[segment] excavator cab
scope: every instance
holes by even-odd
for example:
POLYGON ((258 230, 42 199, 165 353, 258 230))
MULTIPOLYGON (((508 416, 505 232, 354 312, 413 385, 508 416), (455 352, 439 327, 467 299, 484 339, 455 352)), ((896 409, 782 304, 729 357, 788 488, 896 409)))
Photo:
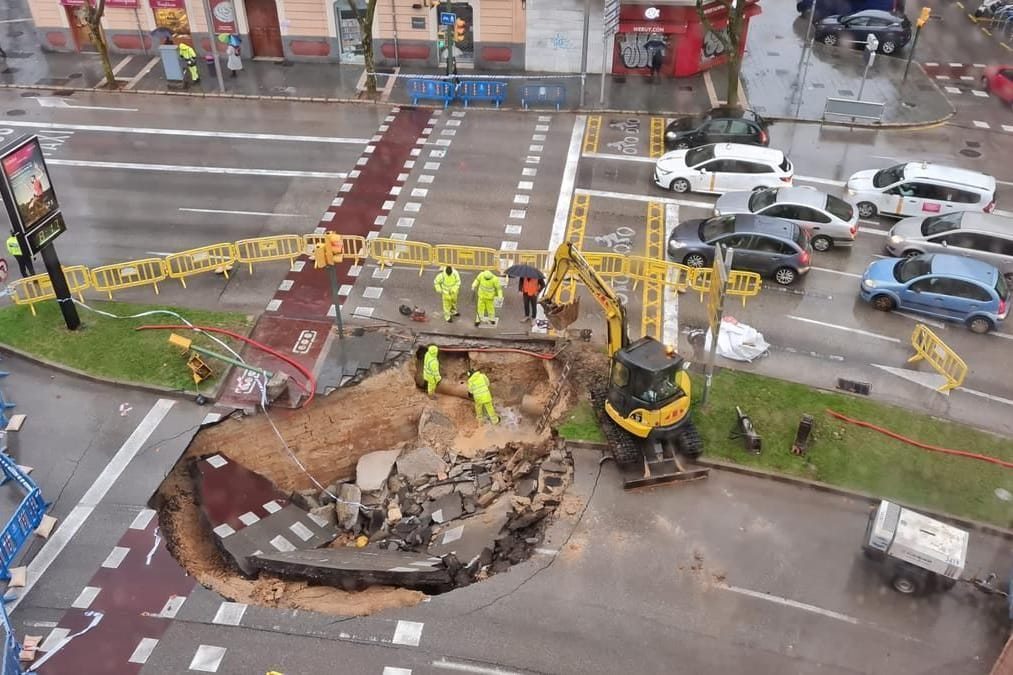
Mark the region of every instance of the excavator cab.
POLYGON ((652 441, 666 440, 677 436, 680 428, 688 419, 690 404, 690 380, 686 371, 690 364, 658 341, 648 338, 641 338, 616 352, 613 357, 605 406, 606 412, 615 423, 634 436, 652 441))

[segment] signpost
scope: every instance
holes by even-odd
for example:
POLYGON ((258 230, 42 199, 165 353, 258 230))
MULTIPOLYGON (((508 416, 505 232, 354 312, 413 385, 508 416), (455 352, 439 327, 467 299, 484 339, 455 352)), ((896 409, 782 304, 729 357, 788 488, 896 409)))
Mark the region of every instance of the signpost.
POLYGON ((862 95, 869 71, 874 62, 879 44, 879 41, 873 33, 868 33, 865 45, 865 49, 869 54, 868 58, 856 100, 861 100, 862 95))
POLYGON ((906 82, 907 77, 921 30, 931 16, 931 8, 927 7, 922 7, 919 18, 916 21, 916 30, 914 35, 903 75, 902 82, 906 82))
POLYGON ((609 51, 609 43, 618 32, 620 13, 620 0, 605 0, 603 7, 603 43, 601 69, 600 96, 599 105, 604 107, 605 95, 605 84, 607 60, 607 55, 609 51))
POLYGON ((80 320, 58 257, 53 242, 66 228, 37 136, 32 136, 25 139, 20 139, 0 149, 0 192, 16 237, 26 256, 31 257, 41 254, 68 330, 76 330, 80 325, 80 320))
POLYGON ((456 15, 452 12, 439 12, 439 24, 442 26, 453 26, 456 21, 456 15))
POLYGON ((719 245, 715 250, 715 256, 712 269, 707 305, 708 320, 711 334, 711 343, 705 368, 705 386, 702 401, 703 405, 707 403, 712 384, 714 366, 723 313, 723 306, 726 295, 728 279, 734 253, 734 249, 724 249, 719 245))

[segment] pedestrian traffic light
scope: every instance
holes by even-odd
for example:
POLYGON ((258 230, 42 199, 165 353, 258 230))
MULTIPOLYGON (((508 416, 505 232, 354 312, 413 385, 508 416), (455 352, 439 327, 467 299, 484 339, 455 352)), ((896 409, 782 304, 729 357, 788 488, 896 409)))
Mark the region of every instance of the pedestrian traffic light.
POLYGON ((454 36, 454 41, 457 43, 462 43, 465 39, 466 23, 464 19, 458 18, 455 23, 454 36))
POLYGON ((333 265, 341 261, 343 252, 343 247, 340 236, 331 231, 327 231, 324 236, 324 242, 317 244, 314 248, 314 269, 320 269, 333 265))
POLYGON ((920 15, 916 22, 917 28, 922 28, 929 19, 931 14, 931 8, 927 7, 922 7, 920 15))

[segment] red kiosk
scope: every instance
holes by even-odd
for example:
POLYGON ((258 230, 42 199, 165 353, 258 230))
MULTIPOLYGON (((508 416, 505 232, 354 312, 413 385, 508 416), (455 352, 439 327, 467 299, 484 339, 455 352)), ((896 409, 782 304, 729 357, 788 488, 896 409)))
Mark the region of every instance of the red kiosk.
MULTIPOLYGON (((658 42, 663 41, 665 47, 662 74, 677 77, 692 76, 727 61, 724 45, 719 38, 711 34, 700 20, 694 0, 686 0, 678 5, 643 2, 622 2, 620 9, 620 21, 614 41, 614 53, 612 73, 617 75, 646 74, 652 49, 658 42)), ((704 11, 714 29, 721 30, 727 26, 728 14, 724 5, 718 2, 704 4, 704 11)), ((744 49, 750 19, 761 12, 756 0, 739 0, 747 3, 741 45, 744 49)))

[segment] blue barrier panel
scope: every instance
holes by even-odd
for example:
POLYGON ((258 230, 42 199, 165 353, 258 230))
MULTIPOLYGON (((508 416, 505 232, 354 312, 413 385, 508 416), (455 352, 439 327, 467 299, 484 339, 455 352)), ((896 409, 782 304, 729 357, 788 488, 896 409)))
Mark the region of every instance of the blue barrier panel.
POLYGON ((521 97, 522 105, 526 110, 530 104, 547 103, 555 106, 557 112, 566 99, 566 89, 563 85, 555 84, 549 85, 526 85, 521 88, 521 97))
POLYGON ((463 99, 466 108, 472 100, 483 101, 492 101, 498 109, 506 98, 507 90, 507 83, 494 81, 468 80, 458 84, 456 92, 458 98, 463 99))
POLYGON ((43 498, 37 485, 19 469, 15 461, 8 454, 0 452, 0 466, 6 479, 13 480, 27 493, 12 517, 0 531, 0 580, 10 580, 9 567, 25 542, 38 527, 48 506, 43 498))
POLYGON ((20 675, 23 673, 20 663, 20 655, 21 647, 17 639, 11 624, 4 605, 0 601, 0 621, 4 634, 4 652, 2 666, 2 675, 20 675))
MULTIPOLYGON (((6 410, 16 407, 14 403, 7 402, 3 394, 2 390, 0 390, 0 428, 6 427, 9 421, 6 415, 6 410)), ((0 377, 5 377, 9 375, 9 373, 5 371, 0 371, 0 377)))
POLYGON ((417 104, 418 100, 422 99, 437 100, 442 100, 446 108, 454 97, 454 84, 448 81, 430 79, 412 78, 406 79, 407 85, 407 92, 412 100, 412 104, 417 104))

